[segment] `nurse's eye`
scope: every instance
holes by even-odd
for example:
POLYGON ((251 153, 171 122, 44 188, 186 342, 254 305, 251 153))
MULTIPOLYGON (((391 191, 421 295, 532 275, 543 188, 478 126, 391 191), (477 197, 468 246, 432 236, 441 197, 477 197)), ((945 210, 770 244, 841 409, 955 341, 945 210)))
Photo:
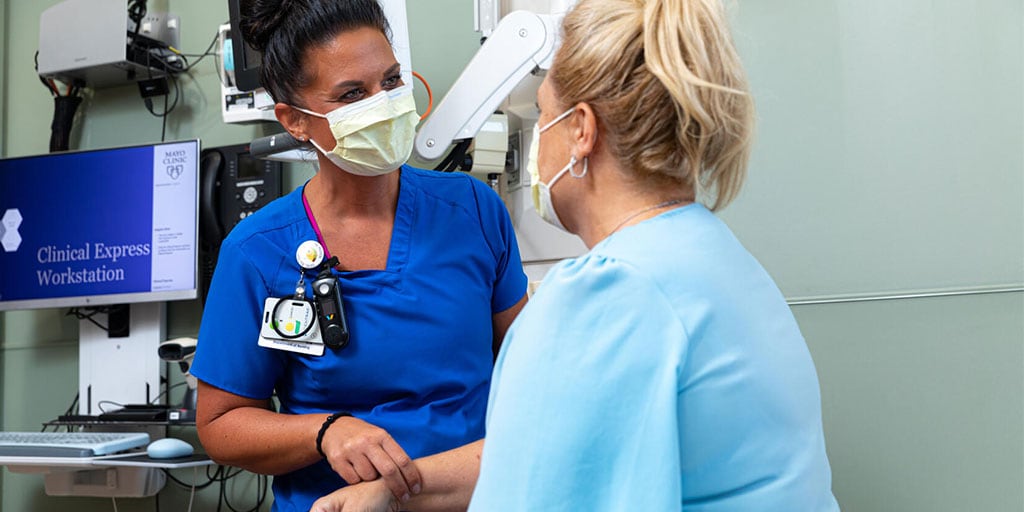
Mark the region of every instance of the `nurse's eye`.
POLYGON ((357 101, 361 99, 365 96, 365 89, 361 88, 358 88, 347 91, 338 97, 338 101, 344 103, 351 103, 357 101))
POLYGON ((396 88, 404 84, 399 73, 385 79, 381 84, 383 88, 388 90, 396 88))

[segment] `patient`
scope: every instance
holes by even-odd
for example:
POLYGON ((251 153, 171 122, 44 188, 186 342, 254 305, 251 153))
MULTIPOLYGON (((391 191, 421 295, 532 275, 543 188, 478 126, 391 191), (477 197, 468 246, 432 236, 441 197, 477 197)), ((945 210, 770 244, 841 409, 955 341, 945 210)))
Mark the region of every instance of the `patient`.
MULTIPOLYGON (((564 40, 537 95, 540 112, 529 161, 535 206, 545 220, 580 237, 590 252, 555 265, 508 332, 497 361, 488 406, 485 441, 417 460, 424 488, 402 510, 445 510, 468 506, 470 511, 836 511, 822 427, 819 386, 814 365, 794 317, 771 277, 714 214, 736 197, 745 176, 755 109, 718 0, 580 0, 563 21, 564 40)), ((333 493, 313 504, 317 512, 398 510, 382 482, 369 482, 333 493)))

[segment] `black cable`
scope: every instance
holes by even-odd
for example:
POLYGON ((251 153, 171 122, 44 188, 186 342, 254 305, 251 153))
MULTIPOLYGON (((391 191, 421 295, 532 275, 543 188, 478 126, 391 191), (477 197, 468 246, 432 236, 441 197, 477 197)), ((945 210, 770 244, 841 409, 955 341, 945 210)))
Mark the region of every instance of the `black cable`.
MULTIPOLYGON (((211 55, 215 55, 215 53, 210 53, 216 43, 219 39, 219 30, 215 35, 213 39, 205 51, 201 54, 199 54, 197 60, 187 66, 184 70, 186 72, 190 71, 194 67, 200 62, 207 56, 211 55)), ((179 54, 184 56, 198 56, 194 54, 193 54, 179 54)))
MULTIPOLYGON (((71 415, 74 411, 78 404, 79 400, 79 395, 80 394, 76 393, 74 398, 71 403, 65 411, 63 416, 71 415)), ((46 425, 44 425, 41 431, 46 432, 46 425)), ((59 425, 54 425, 55 430, 59 430, 59 425)), ((68 430, 70 431, 72 425, 67 425, 68 430)))
MULTIPOLYGON (((218 505, 218 510, 221 510, 221 501, 233 512, 242 512, 231 503, 227 490, 227 484, 229 480, 236 477, 244 472, 241 468, 232 473, 229 467, 225 473, 221 480, 220 494, 218 505)), ((246 512, 258 512, 266 498, 266 493, 269 486, 268 478, 264 475, 257 475, 257 493, 259 493, 256 504, 253 508, 247 510, 246 512)))
POLYGON ((152 69, 158 69, 170 74, 185 72, 190 67, 186 55, 171 49, 166 43, 128 32, 129 47, 135 60, 141 59, 141 54, 145 54, 145 65, 152 76, 152 69), (171 57, 181 57, 176 61, 172 61, 171 57))
POLYGON ((455 148, 451 148, 453 149, 441 160, 441 162, 433 169, 438 171, 442 171, 449 166, 454 154, 455 148))
MULTIPOLYGON (((193 487, 197 490, 205 489, 214 483, 219 482, 219 478, 217 478, 217 472, 212 479, 208 474, 207 476, 208 480, 200 484, 198 483, 188 483, 178 479, 167 469, 163 469, 163 471, 169 480, 170 480, 175 484, 185 489, 191 490, 193 487)), ((224 468, 222 466, 218 466, 218 468, 224 468)), ((219 473, 222 469, 218 469, 219 473)))
POLYGON ((40 81, 50 92, 54 97, 59 96, 59 93, 51 82, 38 75, 38 61, 39 51, 37 50, 34 56, 34 61, 35 69, 37 73, 37 77, 40 81))
POLYGON ((453 172, 459 169, 459 167, 463 165, 468 149, 472 143, 472 139, 464 139, 458 143, 452 153, 453 157, 449 167, 444 170, 444 172, 453 172))
POLYGON ((180 86, 175 76, 169 76, 168 78, 174 86, 175 96, 169 107, 166 105, 167 95, 165 95, 165 104, 164 111, 160 113, 155 112, 152 107, 152 101, 148 98, 144 98, 144 103, 149 113, 155 117, 165 117, 169 114, 174 111, 178 103, 181 92, 180 91, 180 86))
POLYGON ((80 89, 79 83, 73 82, 68 86, 68 91, 66 95, 61 95, 53 79, 45 78, 38 74, 38 64, 39 50, 34 53, 34 68, 40 82, 47 88, 54 100, 54 112, 51 124, 50 152, 67 150, 70 146, 70 136, 75 114, 82 101, 79 95, 80 89))
POLYGON ((141 22, 147 12, 147 0, 129 0, 128 5, 128 18, 135 23, 134 36, 137 36, 141 27, 141 22))
POLYGON ((447 155, 434 169, 443 172, 454 172, 463 163, 467 151, 473 139, 465 139, 458 142, 447 155))
POLYGON ((260 477, 261 481, 262 479, 263 487, 262 491, 259 490, 259 482, 258 480, 257 491, 260 495, 255 510, 259 510, 265 502, 270 483, 268 477, 262 474, 260 477))
POLYGON ((100 307, 77 308, 70 308, 64 316, 73 316, 79 320, 86 320, 92 323, 103 331, 109 332, 109 328, 96 321, 93 317, 97 314, 107 314, 110 312, 110 308, 106 306, 98 306, 100 307))
POLYGON ((158 68, 170 74, 185 72, 190 68, 186 57, 182 54, 172 52, 168 55, 153 52, 153 50, 149 50, 147 53, 147 65, 151 65, 148 59, 153 59, 159 64, 158 68), (172 56, 178 56, 183 63, 183 64, 174 63, 167 58, 172 56))
POLYGON ((166 137, 167 115, 169 113, 168 108, 168 95, 164 95, 164 115, 161 116, 162 120, 161 125, 162 125, 161 134, 161 142, 164 142, 166 137))
POLYGON ((97 402, 97 406, 100 410, 101 413, 109 412, 102 408, 105 405, 112 405, 116 406, 120 409, 123 409, 126 405, 119 402, 108 400, 101 400, 97 402))
POLYGON ((174 389, 189 384, 186 382, 180 382, 171 386, 165 391, 163 391, 150 401, 150 405, 159 405, 155 403, 160 399, 160 398, 166 394, 169 402, 170 398, 170 391, 174 389))
POLYGON ((65 411, 65 415, 69 415, 73 413, 79 402, 79 395, 77 392, 73 400, 69 406, 65 411))

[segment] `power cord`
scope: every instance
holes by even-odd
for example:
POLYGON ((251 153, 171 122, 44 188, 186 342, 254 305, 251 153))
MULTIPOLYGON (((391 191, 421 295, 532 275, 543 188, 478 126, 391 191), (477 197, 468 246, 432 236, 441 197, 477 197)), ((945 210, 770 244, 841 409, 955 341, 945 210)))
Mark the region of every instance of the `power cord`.
POLYGON ((140 94, 143 98, 145 106, 148 112, 155 117, 161 118, 161 141, 166 140, 167 124, 167 119, 170 113, 174 111, 178 104, 181 96, 181 86, 178 79, 179 74, 189 72, 207 56, 217 54, 212 51, 219 37, 219 32, 214 37, 202 54, 185 54, 175 48, 156 41, 138 37, 132 38, 132 46, 138 45, 145 53, 145 67, 150 70, 150 79, 138 81, 140 94), (165 98, 162 112, 157 112, 154 107, 152 98, 161 95, 165 98), (154 78, 151 73, 154 69, 164 71, 168 76, 154 78), (170 89, 168 79, 174 90, 173 101, 168 98, 170 89), (190 64, 188 60, 190 56, 199 58, 190 64), (165 50, 170 54, 160 53, 165 50), (145 40, 145 44, 140 43, 145 40))
POLYGON ((472 167, 472 163, 467 161, 467 155, 468 149, 473 139, 465 139, 458 142, 447 155, 434 169, 443 172, 453 172, 460 169, 467 170, 472 167))
MULTIPOLYGON (((236 504, 231 503, 227 490, 227 483, 246 471, 242 469, 219 465, 211 475, 209 465, 206 471, 206 481, 201 483, 196 482, 195 473, 192 482, 185 482, 176 477, 167 469, 163 470, 168 479, 173 483, 181 488, 196 491, 200 491, 214 484, 220 484, 218 492, 218 502, 217 511, 220 512, 224 506, 233 512, 243 512, 240 508, 236 508, 236 504)), ((245 512, 258 512, 265 502, 269 488, 269 478, 265 475, 257 475, 257 500, 254 506, 245 512)), ((156 505, 159 511, 159 504, 156 505)))
POLYGON ((128 18, 135 23, 134 36, 138 35, 141 26, 141 22, 147 13, 147 0, 129 0, 128 5, 128 18))
POLYGON ((70 135, 76 111, 82 102, 81 91, 81 84, 76 81, 69 85, 65 85, 65 93, 62 94, 55 80, 38 76, 38 60, 39 52, 35 51, 34 64, 37 76, 42 84, 47 88, 54 100, 54 112, 51 127, 50 152, 69 150, 70 146, 70 135))
POLYGON ((149 402, 149 405, 158 405, 157 403, 163 396, 167 395, 168 403, 170 400, 170 391, 183 386, 187 385, 187 382, 180 382, 173 385, 169 386, 169 388, 161 392, 149 402))
POLYGON ((109 332, 109 327, 101 324, 92 317, 98 314, 109 314, 113 308, 109 306, 96 306, 98 307, 80 308, 77 307, 69 309, 65 316, 72 316, 79 320, 87 320, 102 330, 109 332))
MULTIPOLYGON (((217 52, 211 51, 219 39, 219 32, 214 35, 212 40, 206 49, 202 54, 187 54, 176 52, 179 56, 186 57, 198 57, 197 60, 187 66, 184 71, 189 72, 200 62, 207 56, 216 56, 217 52)), ((174 47, 169 49, 175 51, 174 47)))

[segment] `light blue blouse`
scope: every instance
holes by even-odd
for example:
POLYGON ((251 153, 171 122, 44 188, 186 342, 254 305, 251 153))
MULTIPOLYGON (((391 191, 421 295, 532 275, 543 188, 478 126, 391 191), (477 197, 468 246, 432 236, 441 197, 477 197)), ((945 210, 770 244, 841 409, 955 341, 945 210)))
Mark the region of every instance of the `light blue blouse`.
POLYGON ((819 385, 811 357, 789 308, 771 278, 721 221, 697 203, 628 227, 601 242, 586 255, 555 265, 508 333, 497 362, 488 406, 487 433, 480 474, 470 511, 585 511, 826 511, 837 510, 822 430, 819 385))

